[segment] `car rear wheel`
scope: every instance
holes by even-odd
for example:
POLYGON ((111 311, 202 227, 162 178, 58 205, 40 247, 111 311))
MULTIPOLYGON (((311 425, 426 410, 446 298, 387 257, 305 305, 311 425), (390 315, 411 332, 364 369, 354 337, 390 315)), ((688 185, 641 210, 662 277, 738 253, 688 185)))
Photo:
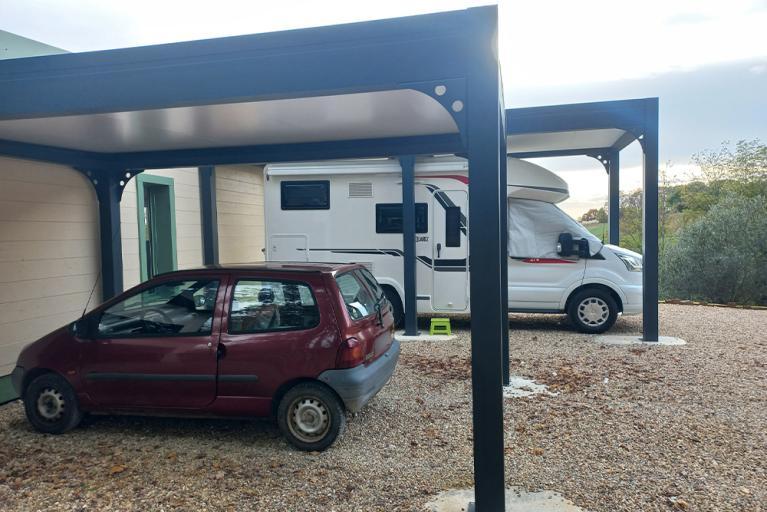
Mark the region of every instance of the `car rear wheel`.
POLYGON ((577 328, 581 332, 593 334, 602 333, 610 329, 617 319, 618 313, 618 307, 616 301, 608 291, 597 288, 588 288, 579 292, 571 299, 568 312, 571 321, 577 328))
POLYGON ((80 423, 82 416, 75 392, 68 382, 62 376, 52 373, 48 373, 35 378, 27 387, 24 393, 23 399, 26 415, 29 421, 35 429, 41 432, 51 434, 61 434, 73 429, 80 423))
POLYGON ((279 427, 285 437, 292 445, 301 450, 308 451, 322 451, 332 445, 345 429, 345 412, 342 404, 335 394, 323 385, 316 383, 301 383, 290 389, 283 397, 278 407, 277 418, 279 427))

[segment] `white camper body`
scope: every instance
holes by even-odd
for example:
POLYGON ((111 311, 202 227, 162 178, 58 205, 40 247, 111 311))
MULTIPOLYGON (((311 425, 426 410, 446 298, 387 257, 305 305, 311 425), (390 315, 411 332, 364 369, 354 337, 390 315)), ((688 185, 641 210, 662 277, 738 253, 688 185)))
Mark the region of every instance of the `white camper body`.
MULTIPOLYGON (((400 300, 403 296, 402 206, 401 171, 398 160, 382 159, 268 165, 265 170, 266 258, 275 261, 358 262, 367 265, 382 285, 400 300)), ((610 326, 619 312, 636 313, 641 311, 641 272, 629 271, 626 258, 638 259, 641 270, 641 256, 610 246, 603 246, 600 241, 554 205, 569 196, 567 183, 546 169, 531 163, 509 158, 508 164, 509 230, 509 310, 556 313, 569 312, 597 332, 608 322, 607 315, 611 299, 615 304, 610 326), (588 256, 563 256, 556 250, 560 233, 568 233, 588 244, 588 256), (567 310, 572 299, 589 286, 611 296, 581 305, 580 312, 567 310)), ((465 159, 449 156, 417 159, 415 170, 417 309, 419 313, 468 313, 470 309, 469 282, 468 164, 465 159)))

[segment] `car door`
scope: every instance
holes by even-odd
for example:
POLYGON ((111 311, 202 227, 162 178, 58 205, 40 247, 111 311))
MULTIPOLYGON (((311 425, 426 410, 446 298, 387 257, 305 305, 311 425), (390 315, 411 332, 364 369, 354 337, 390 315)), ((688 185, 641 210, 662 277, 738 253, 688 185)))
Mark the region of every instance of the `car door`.
POLYGON ((226 283, 222 275, 168 279, 151 283, 98 313, 96 332, 93 340, 84 342, 81 371, 86 383, 86 390, 93 400, 103 407, 130 408, 202 408, 214 400, 216 392, 216 352, 221 320, 221 306, 226 283))
POLYGON ((267 416, 271 411, 272 398, 281 385, 296 379, 316 378, 318 374, 334 365, 338 344, 338 336, 331 304, 320 274, 243 274, 233 280, 226 301, 226 310, 219 350, 218 369, 218 397, 223 398, 240 397, 247 401, 250 414, 267 416))

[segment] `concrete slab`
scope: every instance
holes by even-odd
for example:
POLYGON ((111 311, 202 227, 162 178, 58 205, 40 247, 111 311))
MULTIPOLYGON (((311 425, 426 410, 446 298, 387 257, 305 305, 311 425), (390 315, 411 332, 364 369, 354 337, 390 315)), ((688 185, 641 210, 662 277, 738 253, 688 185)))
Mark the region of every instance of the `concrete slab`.
POLYGON ((550 396, 555 396, 559 394, 555 393, 549 391, 547 386, 521 376, 510 376, 510 385, 503 387, 503 394, 504 398, 523 398, 539 394, 544 394, 550 396))
POLYGON ((403 331, 396 331, 394 338, 401 342, 414 341, 450 341, 456 339, 458 335, 429 335, 427 330, 422 332, 416 336, 406 336, 403 331))
POLYGON ((631 345, 638 344, 650 346, 656 346, 660 345, 667 346, 672 346, 687 345, 686 341, 680 338, 665 336, 659 336, 659 340, 656 342, 643 341, 640 335, 597 335, 593 337, 594 341, 604 344, 611 345, 631 345))
MULTIPOLYGON (((584 510, 554 491, 529 492, 513 488, 506 491, 506 512, 586 512, 584 510)), ((425 505, 428 512, 465 512, 469 502, 474 501, 474 492, 472 488, 465 490, 452 490, 441 493, 425 505)))

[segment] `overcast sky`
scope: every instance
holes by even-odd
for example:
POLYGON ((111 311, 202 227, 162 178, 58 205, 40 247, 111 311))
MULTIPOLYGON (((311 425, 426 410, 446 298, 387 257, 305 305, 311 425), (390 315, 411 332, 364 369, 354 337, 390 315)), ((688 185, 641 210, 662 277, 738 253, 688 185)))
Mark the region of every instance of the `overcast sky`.
MULTIPOLYGON (((499 47, 507 107, 658 96, 661 102, 661 162, 671 161, 677 174, 686 172, 692 152, 717 147, 721 141, 767 137, 767 0, 633 0, 573 0, 527 1, 500 1, 499 47)), ((219 0, 212 2, 165 0, 0 0, 0 28, 71 51, 97 50, 324 25, 457 9, 491 2, 470 0, 304 1, 219 0)), ((560 172, 570 184, 573 198, 563 206, 573 214, 605 201, 606 177, 597 163, 585 158, 546 160, 545 165, 560 172)), ((622 189, 633 189, 641 183, 639 150, 628 147, 623 158, 622 189)))

